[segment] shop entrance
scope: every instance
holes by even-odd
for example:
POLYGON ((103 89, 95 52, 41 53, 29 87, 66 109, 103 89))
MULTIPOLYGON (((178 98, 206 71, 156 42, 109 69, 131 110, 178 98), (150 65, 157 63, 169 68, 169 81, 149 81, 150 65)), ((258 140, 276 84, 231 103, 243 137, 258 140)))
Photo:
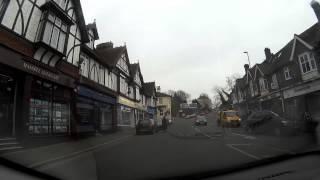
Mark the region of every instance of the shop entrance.
POLYGON ((14 112, 14 108, 15 84, 16 84, 13 78, 4 74, 0 74, 0 137, 5 137, 12 136, 13 134, 13 130, 14 112))

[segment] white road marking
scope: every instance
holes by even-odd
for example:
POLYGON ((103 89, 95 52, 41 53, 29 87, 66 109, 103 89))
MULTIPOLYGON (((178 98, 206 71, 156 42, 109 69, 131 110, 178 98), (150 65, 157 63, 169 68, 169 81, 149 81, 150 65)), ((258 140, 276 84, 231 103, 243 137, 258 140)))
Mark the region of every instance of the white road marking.
POLYGON ((227 144, 227 148, 228 147, 241 153, 247 156, 257 160, 260 160, 260 158, 256 156, 242 150, 233 146, 233 144, 227 144))
POLYGON ((231 134, 236 135, 243 137, 247 139, 251 139, 252 140, 256 139, 256 137, 242 134, 236 133, 235 133, 231 131, 231 134))
POLYGON ((27 167, 32 168, 37 168, 46 164, 56 161, 61 160, 72 157, 79 155, 86 152, 92 151, 96 149, 101 148, 103 146, 113 143, 118 142, 122 140, 126 139, 130 137, 132 137, 132 135, 127 135, 129 136, 126 136, 116 139, 100 144, 94 146, 80 151, 78 151, 68 154, 58 157, 54 158, 39 162, 32 164, 27 167))
POLYGON ((207 134, 203 132, 198 128, 194 126, 192 126, 196 131, 202 134, 202 135, 211 139, 217 139, 215 138, 220 136, 210 136, 207 134))

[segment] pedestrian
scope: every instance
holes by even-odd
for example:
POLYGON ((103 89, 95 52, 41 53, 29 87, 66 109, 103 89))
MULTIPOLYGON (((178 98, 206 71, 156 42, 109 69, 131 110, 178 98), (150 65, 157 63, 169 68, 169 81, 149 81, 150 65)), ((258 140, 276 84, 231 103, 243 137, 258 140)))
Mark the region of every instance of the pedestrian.
POLYGON ((317 130, 318 122, 313 120, 309 112, 306 111, 304 114, 304 118, 306 126, 306 130, 308 134, 309 132, 311 136, 313 141, 316 142, 320 139, 317 138, 317 130))
POLYGON ((167 122, 166 115, 164 115, 162 119, 162 126, 164 131, 166 131, 167 127, 167 122))

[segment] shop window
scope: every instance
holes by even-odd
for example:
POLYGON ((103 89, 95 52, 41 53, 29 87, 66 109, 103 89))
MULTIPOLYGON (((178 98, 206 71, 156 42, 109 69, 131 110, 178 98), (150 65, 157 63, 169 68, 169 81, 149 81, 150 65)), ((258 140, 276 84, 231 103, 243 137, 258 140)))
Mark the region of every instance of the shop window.
POLYGON ((65 133, 69 132, 70 112, 68 101, 64 95, 64 88, 56 85, 39 80, 34 80, 32 86, 32 91, 31 98, 29 102, 29 109, 30 107, 29 116, 29 134, 33 135, 56 134, 65 133))
POLYGON ((112 128, 112 119, 113 121, 112 106, 110 105, 106 105, 100 109, 100 129, 103 130, 108 130, 112 128))

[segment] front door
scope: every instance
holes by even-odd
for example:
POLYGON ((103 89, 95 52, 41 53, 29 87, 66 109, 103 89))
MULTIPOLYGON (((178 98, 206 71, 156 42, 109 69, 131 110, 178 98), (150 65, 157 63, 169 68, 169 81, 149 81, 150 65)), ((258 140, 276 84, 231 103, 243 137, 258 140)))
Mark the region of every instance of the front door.
POLYGON ((1 74, 0 75, 0 137, 5 137, 12 136, 13 124, 13 114, 14 104, 15 86, 15 82, 13 78, 9 76, 1 74))

